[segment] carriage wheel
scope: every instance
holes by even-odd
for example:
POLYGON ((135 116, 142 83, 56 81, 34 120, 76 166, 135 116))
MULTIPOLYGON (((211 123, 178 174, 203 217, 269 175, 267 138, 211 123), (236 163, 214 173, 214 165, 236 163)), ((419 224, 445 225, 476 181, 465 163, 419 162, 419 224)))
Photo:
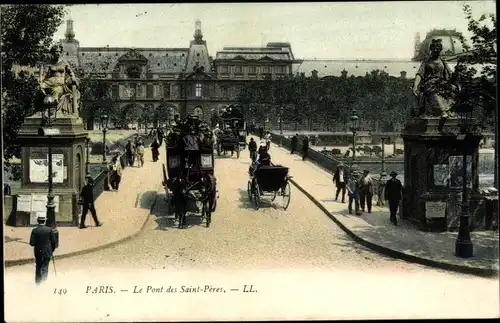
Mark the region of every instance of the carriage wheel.
POLYGON ((218 156, 221 156, 221 148, 219 144, 217 146, 217 152, 218 156))
POLYGON ((247 190, 248 196, 250 201, 252 201, 252 184, 251 180, 248 181, 247 190))
POLYGON ((217 205, 217 195, 215 192, 213 199, 214 199, 211 212, 215 212, 217 205))
POLYGON ((258 184, 259 183, 255 183, 255 187, 253 193, 254 201, 256 210, 259 210, 260 204, 260 190, 258 184))
POLYGON ((273 193, 273 197, 271 198, 271 202, 272 202, 276 199, 277 195, 277 193, 275 190, 273 193))
POLYGON ((287 181, 285 186, 283 187, 281 191, 281 195, 283 196, 283 207, 285 211, 288 207, 290 203, 291 195, 291 188, 289 182, 287 181))

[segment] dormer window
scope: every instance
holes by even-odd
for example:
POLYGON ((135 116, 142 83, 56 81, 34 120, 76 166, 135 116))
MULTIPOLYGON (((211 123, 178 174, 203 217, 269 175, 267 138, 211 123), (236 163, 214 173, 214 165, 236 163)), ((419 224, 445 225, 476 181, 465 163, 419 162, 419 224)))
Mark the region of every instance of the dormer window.
POLYGON ((128 78, 140 78, 141 72, 139 67, 137 66, 132 66, 128 68, 126 73, 128 78))

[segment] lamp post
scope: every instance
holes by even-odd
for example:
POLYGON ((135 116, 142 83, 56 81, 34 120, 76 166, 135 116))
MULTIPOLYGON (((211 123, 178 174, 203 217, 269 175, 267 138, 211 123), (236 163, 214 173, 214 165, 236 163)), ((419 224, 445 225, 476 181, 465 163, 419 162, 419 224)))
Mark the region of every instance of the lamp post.
POLYGON ((86 163, 85 168, 86 176, 89 175, 89 163, 90 165, 89 158, 89 149, 90 151, 89 145, 90 141, 90 137, 86 137, 86 163))
POLYGON ((467 187, 467 143, 466 139, 470 132, 470 125, 472 117, 473 106, 467 103, 463 103, 455 107, 455 111, 459 114, 461 128, 461 132, 456 139, 465 141, 462 147, 464 147, 463 153, 462 170, 462 198, 460 218, 459 230, 455 246, 455 256, 463 258, 469 258, 473 257, 473 245, 470 237, 469 224, 468 196, 467 187))
POLYGON ((101 116, 101 121, 103 136, 103 145, 102 160, 102 164, 104 168, 107 168, 106 151, 106 135, 108 123, 108 115, 105 114, 101 116))
POLYGON ((351 124, 352 138, 353 153, 352 160, 351 164, 354 164, 355 160, 356 151, 355 147, 356 141, 356 134, 359 129, 359 118, 357 115, 355 110, 353 110, 352 114, 350 117, 351 124))
POLYGON ((385 206, 384 197, 384 191, 387 181, 387 174, 385 170, 385 143, 386 137, 381 137, 382 149, 381 154, 381 171, 379 180, 378 191, 378 195, 377 206, 385 206))
POLYGON ((39 134, 43 135, 48 137, 48 190, 46 210, 46 226, 51 227, 56 239, 56 247, 58 247, 59 235, 56 227, 55 210, 56 206, 54 200, 55 198, 53 190, 53 175, 52 152, 52 141, 51 136, 59 134, 59 129, 52 128, 51 111, 52 106, 56 106, 57 103, 53 97, 47 96, 43 102, 47 108, 47 121, 46 128, 40 128, 39 134))

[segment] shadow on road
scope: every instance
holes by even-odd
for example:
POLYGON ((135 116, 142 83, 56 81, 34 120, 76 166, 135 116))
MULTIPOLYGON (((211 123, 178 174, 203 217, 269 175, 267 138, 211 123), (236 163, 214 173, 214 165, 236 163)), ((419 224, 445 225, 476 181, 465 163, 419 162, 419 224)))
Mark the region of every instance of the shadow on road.
POLYGON ((144 209, 150 209, 157 195, 157 191, 148 191, 138 195, 136 203, 136 207, 144 209))
MULTIPOLYGON (((254 209, 255 211, 255 204, 251 201, 250 201, 247 190, 241 189, 239 189, 240 199, 239 197, 240 204, 241 202, 240 207, 248 209, 254 209)), ((275 203, 271 201, 272 197, 272 195, 266 195, 268 194, 261 196, 260 203, 260 207, 258 208, 267 208, 280 209, 280 207, 279 203, 275 203)))
POLYGON ((225 154, 221 154, 219 157, 219 155, 215 155, 215 159, 237 159, 236 154, 233 155, 235 156, 231 156, 230 154, 223 155, 225 154))
MULTIPOLYGON (((174 229, 178 228, 178 223, 175 219, 175 216, 171 210, 170 201, 166 198, 165 194, 159 194, 154 208, 153 209, 151 215, 155 217, 155 221, 157 225, 156 230, 167 230, 169 227, 174 229)), ((201 212, 195 208, 196 207, 192 205, 188 207, 188 211, 186 217, 186 224, 184 227, 184 229, 195 226, 205 226, 205 220, 201 216, 201 212)))

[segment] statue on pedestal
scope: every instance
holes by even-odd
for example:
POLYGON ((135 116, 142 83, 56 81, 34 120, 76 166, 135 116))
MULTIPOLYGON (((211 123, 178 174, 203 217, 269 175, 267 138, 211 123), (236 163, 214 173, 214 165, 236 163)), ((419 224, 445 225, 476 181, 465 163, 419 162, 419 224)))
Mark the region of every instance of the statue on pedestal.
POLYGON ((55 114, 59 113, 64 117, 79 117, 79 106, 80 93, 77 88, 79 85, 79 81, 69 63, 61 56, 63 49, 61 44, 57 44, 52 47, 50 51, 52 55, 51 59, 40 70, 39 78, 40 90, 44 97, 44 104, 57 104, 57 108, 55 114))
POLYGON ((448 65, 440 56, 440 54, 443 48, 441 39, 433 39, 430 45, 430 55, 421 65, 415 77, 413 92, 417 98, 419 105, 419 117, 439 117, 443 119, 454 117, 454 113, 451 111, 456 99, 459 88, 455 81, 455 77, 448 65))

